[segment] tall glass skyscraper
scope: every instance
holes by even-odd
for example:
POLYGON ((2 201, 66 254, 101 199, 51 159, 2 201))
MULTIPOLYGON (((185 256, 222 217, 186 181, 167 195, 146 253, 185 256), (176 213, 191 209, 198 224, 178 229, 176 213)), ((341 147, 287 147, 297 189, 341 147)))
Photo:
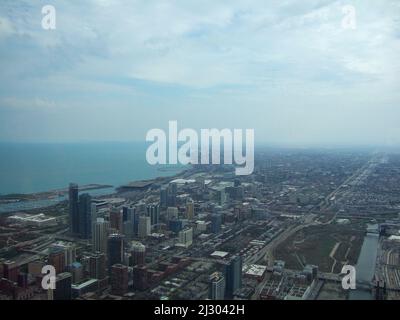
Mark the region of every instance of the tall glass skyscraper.
POLYGON ((238 255, 232 258, 230 262, 226 265, 225 269, 226 287, 226 293, 228 298, 231 299, 236 291, 241 288, 242 284, 242 257, 238 255))
POLYGON ((123 263, 124 243, 124 239, 123 235, 119 234, 111 234, 108 238, 108 261, 109 273, 111 270, 111 266, 115 264, 119 264, 123 263))
POLYGON ((92 223, 91 212, 92 208, 91 203, 91 197, 90 195, 86 193, 79 196, 79 211, 78 209, 79 217, 79 224, 78 228, 79 232, 79 236, 84 239, 88 239, 91 235, 91 229, 92 223))
POLYGON ((78 194, 78 185, 72 182, 69 186, 69 215, 70 233, 73 235, 78 235, 79 233, 79 215, 78 194))

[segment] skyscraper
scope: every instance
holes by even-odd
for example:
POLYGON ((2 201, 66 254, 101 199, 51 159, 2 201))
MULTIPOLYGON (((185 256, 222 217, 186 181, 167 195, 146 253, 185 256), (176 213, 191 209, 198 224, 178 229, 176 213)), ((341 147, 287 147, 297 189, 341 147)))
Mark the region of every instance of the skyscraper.
POLYGON ((187 203, 186 204, 186 219, 191 220, 195 219, 194 218, 194 203, 192 199, 188 199, 187 203))
POLYGON ((177 184, 175 183, 171 183, 168 185, 167 196, 167 206, 176 206, 177 187, 177 184))
POLYGON ((209 281, 209 299, 214 300, 223 300, 225 297, 225 279, 222 273, 218 272, 215 272, 210 276, 209 281))
POLYGON ((131 253, 132 257, 132 266, 139 265, 144 265, 145 263, 146 247, 141 242, 137 242, 135 241, 132 245, 132 249, 131 253))
POLYGON ((108 263, 109 271, 111 271, 111 266, 115 264, 119 264, 123 263, 124 257, 124 245, 123 236, 119 234, 111 234, 108 238, 108 263))
POLYGON ((106 253, 107 251, 107 243, 108 233, 109 223, 107 222, 102 218, 98 218, 96 222, 93 224, 92 241, 92 248, 94 252, 99 252, 106 253))
POLYGON ((226 293, 228 298, 231 299, 236 291, 241 288, 242 284, 242 257, 238 255, 233 257, 229 263, 225 267, 226 289, 226 293))
POLYGON ((138 236, 139 230, 139 223, 140 213, 139 211, 135 209, 134 213, 133 214, 133 234, 134 236, 138 236))
POLYGON ((128 211, 129 207, 127 206, 123 206, 122 208, 123 222, 129 221, 128 220, 128 211))
POLYGON ((121 264, 113 264, 111 268, 111 290, 112 294, 121 295, 125 294, 128 290, 128 267, 121 264))
POLYGON ((97 219, 97 207, 96 203, 93 203, 92 201, 91 206, 91 222, 92 226, 93 224, 97 219))
POLYGON ((138 235, 140 238, 144 238, 151 234, 151 218, 147 216, 140 216, 139 218, 138 235))
POLYGON ((135 289, 140 290, 145 290, 148 288, 149 284, 149 277, 147 267, 142 265, 138 265, 133 267, 133 285, 135 289))
POLYGON ((123 232, 127 237, 131 239, 135 234, 135 229, 134 231, 135 223, 135 218, 136 208, 134 207, 124 207, 123 212, 123 218, 124 222, 123 223, 123 232))
POLYGON ((62 250, 64 253, 64 267, 69 266, 74 262, 76 261, 76 247, 74 243, 72 242, 60 241, 51 245, 51 248, 53 248, 57 250, 62 250))
POLYGON ((56 279, 56 287, 53 294, 54 300, 71 300, 72 296, 72 287, 71 289, 72 281, 72 274, 67 272, 63 273, 57 274, 56 279))
POLYGON ((113 209, 110 213, 110 227, 114 229, 116 231, 120 233, 123 233, 123 215, 120 209, 113 209))
POLYGON ((159 223, 159 219, 160 209, 158 204, 150 204, 152 205, 147 205, 146 210, 147 211, 146 214, 151 220, 151 224, 152 226, 157 224, 159 223))
POLYGON ((51 247, 49 256, 48 260, 48 264, 53 266, 55 269, 57 274, 60 273, 64 272, 65 268, 65 252, 62 248, 58 247, 51 247))
POLYGON ((95 253, 89 256, 89 274, 91 278, 100 279, 104 279, 106 275, 106 258, 104 253, 95 253))
POLYGON ((72 182, 69 186, 69 214, 70 234, 75 235, 79 234, 79 216, 78 195, 78 185, 72 182))
POLYGON ((221 231, 222 219, 222 215, 220 214, 212 214, 211 219, 211 230, 213 233, 217 233, 221 231))
POLYGON ((84 239, 89 239, 91 234, 91 226, 92 222, 91 213, 92 207, 91 200, 91 196, 86 193, 79 196, 79 208, 78 212, 79 216, 79 226, 78 228, 80 237, 84 239))
POLYGON ((160 190, 160 204, 161 208, 165 209, 167 207, 168 195, 168 189, 166 187, 162 187, 160 190))

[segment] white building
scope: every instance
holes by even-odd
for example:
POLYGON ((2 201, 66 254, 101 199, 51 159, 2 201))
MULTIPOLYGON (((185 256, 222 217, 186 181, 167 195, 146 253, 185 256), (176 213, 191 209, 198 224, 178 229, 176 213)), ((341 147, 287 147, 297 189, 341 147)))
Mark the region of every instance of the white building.
POLYGON ((92 248, 94 252, 99 252, 106 253, 107 251, 107 240, 108 236, 109 222, 105 221, 104 218, 97 218, 96 222, 93 224, 92 231, 92 248))
POLYGON ((25 226, 45 227, 55 225, 57 224, 57 219, 54 217, 49 217, 42 213, 34 215, 27 214, 23 213, 21 213, 9 217, 8 220, 11 223, 16 223, 25 226))
POLYGON ((193 228, 188 228, 190 229, 186 229, 179 232, 179 245, 181 245, 187 248, 188 247, 193 243, 193 228))

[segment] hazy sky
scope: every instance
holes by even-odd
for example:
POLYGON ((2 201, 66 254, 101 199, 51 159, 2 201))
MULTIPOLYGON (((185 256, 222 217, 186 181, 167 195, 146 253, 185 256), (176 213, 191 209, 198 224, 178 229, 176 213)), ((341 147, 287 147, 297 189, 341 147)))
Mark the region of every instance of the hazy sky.
POLYGON ((36 1, 0 0, 0 141, 46 141, 145 140, 146 132, 153 128, 166 128, 169 120, 177 120, 180 127, 205 128, 255 128, 256 142, 283 144, 400 144, 400 0, 342 1, 316 0, 260 0, 134 1, 116 0, 64 1, 58 0, 36 1), (42 5, 53 4, 57 11, 57 29, 48 31, 41 28, 42 5), (343 13, 341 8, 352 4, 356 10, 356 30, 342 28, 343 13))

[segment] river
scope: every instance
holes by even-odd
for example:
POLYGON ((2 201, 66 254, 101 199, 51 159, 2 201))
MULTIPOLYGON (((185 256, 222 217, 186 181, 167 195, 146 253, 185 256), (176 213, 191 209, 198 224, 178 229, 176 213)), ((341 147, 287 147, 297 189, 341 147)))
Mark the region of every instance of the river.
POLYGON ((364 289, 360 288, 361 284, 369 283, 373 280, 375 272, 376 262, 378 247, 379 239, 379 235, 375 233, 367 233, 365 237, 357 263, 356 268, 357 290, 351 290, 349 296, 349 300, 373 300, 374 298, 373 293, 369 290, 364 289))

